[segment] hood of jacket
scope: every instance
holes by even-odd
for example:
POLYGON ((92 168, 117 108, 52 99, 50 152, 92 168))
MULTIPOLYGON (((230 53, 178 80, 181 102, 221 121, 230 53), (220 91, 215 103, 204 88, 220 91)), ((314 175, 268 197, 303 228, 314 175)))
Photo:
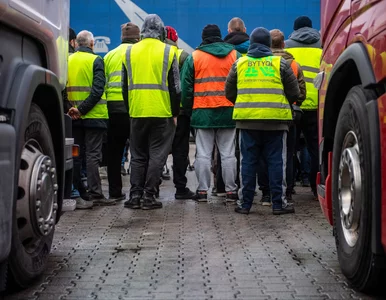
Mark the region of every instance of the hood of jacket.
POLYGON ((165 37, 165 31, 164 24, 160 17, 158 15, 154 14, 149 14, 145 19, 141 29, 141 37, 144 38, 154 38, 159 39, 163 41, 165 37))
POLYGON ((272 48, 272 53, 276 56, 281 56, 286 60, 293 60, 294 58, 292 54, 288 52, 283 49, 276 48, 272 48))
POLYGON ((289 39, 300 43, 307 44, 313 44, 319 42, 321 37, 319 32, 316 29, 308 27, 304 27, 295 31, 290 34, 289 39))
POLYGON ((235 46, 235 49, 239 52, 243 54, 246 54, 250 45, 249 35, 243 32, 230 32, 224 39, 224 41, 235 46))
POLYGON ((234 50, 234 46, 230 44, 223 42, 216 42, 214 43, 208 44, 199 46, 197 49, 213 55, 219 57, 223 57, 227 56, 230 52, 234 50))
POLYGON ((251 44, 248 50, 247 56, 257 58, 265 57, 273 55, 271 49, 265 45, 258 43, 255 43, 251 44))

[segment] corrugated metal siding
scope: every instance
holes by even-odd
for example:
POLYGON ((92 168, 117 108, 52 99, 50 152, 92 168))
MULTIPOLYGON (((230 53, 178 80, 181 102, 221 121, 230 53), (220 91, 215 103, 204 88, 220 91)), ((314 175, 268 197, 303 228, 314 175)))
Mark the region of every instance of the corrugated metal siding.
MULTIPOLYGON (((320 0, 195 0, 138 0, 133 2, 148 13, 156 13, 162 18, 165 24, 175 27, 181 38, 193 48, 200 44, 202 28, 207 24, 217 24, 221 29, 224 37, 227 33, 227 25, 229 20, 236 16, 241 18, 246 22, 248 34, 256 27, 261 26, 271 29, 276 28, 281 29, 287 37, 292 31, 294 19, 301 15, 307 15, 312 19, 314 28, 320 29, 320 0)), ((91 30, 95 36, 106 36, 110 38, 110 44, 106 45, 109 51, 120 44, 120 25, 129 21, 116 2, 124 0, 71 0, 71 25, 77 32, 83 29, 91 30)), ((104 42, 99 40, 99 46, 104 42)), ((125 0, 125 3, 132 2, 125 0)))

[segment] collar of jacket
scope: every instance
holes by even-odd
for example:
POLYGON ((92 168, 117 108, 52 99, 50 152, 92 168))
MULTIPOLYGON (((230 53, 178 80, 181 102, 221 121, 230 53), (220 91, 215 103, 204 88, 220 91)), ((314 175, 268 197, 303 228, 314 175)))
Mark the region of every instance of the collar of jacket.
POLYGON ((138 42, 138 40, 132 39, 123 39, 121 43, 122 44, 134 44, 138 42))
POLYGON ((83 46, 81 46, 77 48, 76 51, 83 52, 92 53, 90 54, 95 54, 91 48, 83 46))
POLYGON ((228 34, 224 39, 225 42, 235 45, 238 45, 245 42, 249 40, 249 36, 247 33, 243 32, 232 32, 228 34))

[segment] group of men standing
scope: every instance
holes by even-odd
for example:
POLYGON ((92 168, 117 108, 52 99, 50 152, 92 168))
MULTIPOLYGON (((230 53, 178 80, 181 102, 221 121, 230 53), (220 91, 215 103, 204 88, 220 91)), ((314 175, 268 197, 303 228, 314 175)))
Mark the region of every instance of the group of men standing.
POLYGON ((69 57, 69 78, 67 86, 67 93, 71 108, 67 111, 73 120, 75 144, 81 144, 82 154, 75 161, 74 187, 79 190, 78 208, 88 208, 93 204, 110 205, 127 198, 122 192, 121 159, 126 140, 130 139, 131 166, 130 195, 124 206, 133 209, 153 209, 162 207, 162 202, 156 200, 159 188, 161 173, 169 153, 173 154, 173 178, 176 189, 175 199, 192 199, 200 202, 207 201, 211 180, 211 165, 214 149, 218 150, 220 176, 224 183, 227 202, 237 202, 236 212, 246 214, 250 211, 255 193, 257 176, 263 195, 263 204, 272 204, 273 214, 285 214, 295 212, 291 202, 294 183, 292 164, 297 136, 303 131, 312 158, 311 187, 316 195, 317 147, 317 93, 311 82, 318 72, 321 54, 318 32, 312 28, 311 20, 307 17, 300 17, 295 21, 294 32, 285 43, 282 31, 257 27, 248 37, 244 22, 239 18, 232 19, 228 25, 228 34, 223 40, 219 26, 212 24, 205 26, 202 32, 202 44, 190 55, 177 47, 178 34, 174 29, 164 24, 158 15, 147 15, 141 29, 132 23, 122 24, 122 44, 107 54, 103 60, 93 53, 93 35, 85 30, 76 35, 77 51, 69 57), (185 175, 188 164, 190 127, 195 129, 196 152, 195 169, 199 185, 194 193, 188 189, 185 175), (102 192, 98 168, 102 153, 103 132, 107 129, 109 198, 105 198, 102 192), (81 182, 82 159, 86 161, 87 170, 88 194, 81 182))

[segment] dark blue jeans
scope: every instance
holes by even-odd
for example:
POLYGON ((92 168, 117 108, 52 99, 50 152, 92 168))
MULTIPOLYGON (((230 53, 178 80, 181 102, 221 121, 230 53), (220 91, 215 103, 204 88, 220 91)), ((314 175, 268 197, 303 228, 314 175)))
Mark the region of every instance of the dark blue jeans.
POLYGON ((256 175, 258 168, 260 157, 267 162, 269 183, 272 199, 273 209, 277 209, 282 207, 284 193, 283 184, 285 180, 286 164, 286 145, 287 131, 274 131, 246 130, 242 129, 240 132, 241 169, 242 195, 242 207, 247 209, 251 208, 254 196, 256 185, 256 175))
MULTIPOLYGON (((294 157, 295 153, 296 131, 296 126, 291 126, 287 135, 287 153, 286 176, 286 189, 287 193, 292 193, 294 186, 294 157)), ((262 156, 259 161, 258 172, 257 170, 258 177, 257 181, 258 181, 259 188, 263 193, 264 196, 270 193, 269 184, 268 168, 266 160, 262 156)))

